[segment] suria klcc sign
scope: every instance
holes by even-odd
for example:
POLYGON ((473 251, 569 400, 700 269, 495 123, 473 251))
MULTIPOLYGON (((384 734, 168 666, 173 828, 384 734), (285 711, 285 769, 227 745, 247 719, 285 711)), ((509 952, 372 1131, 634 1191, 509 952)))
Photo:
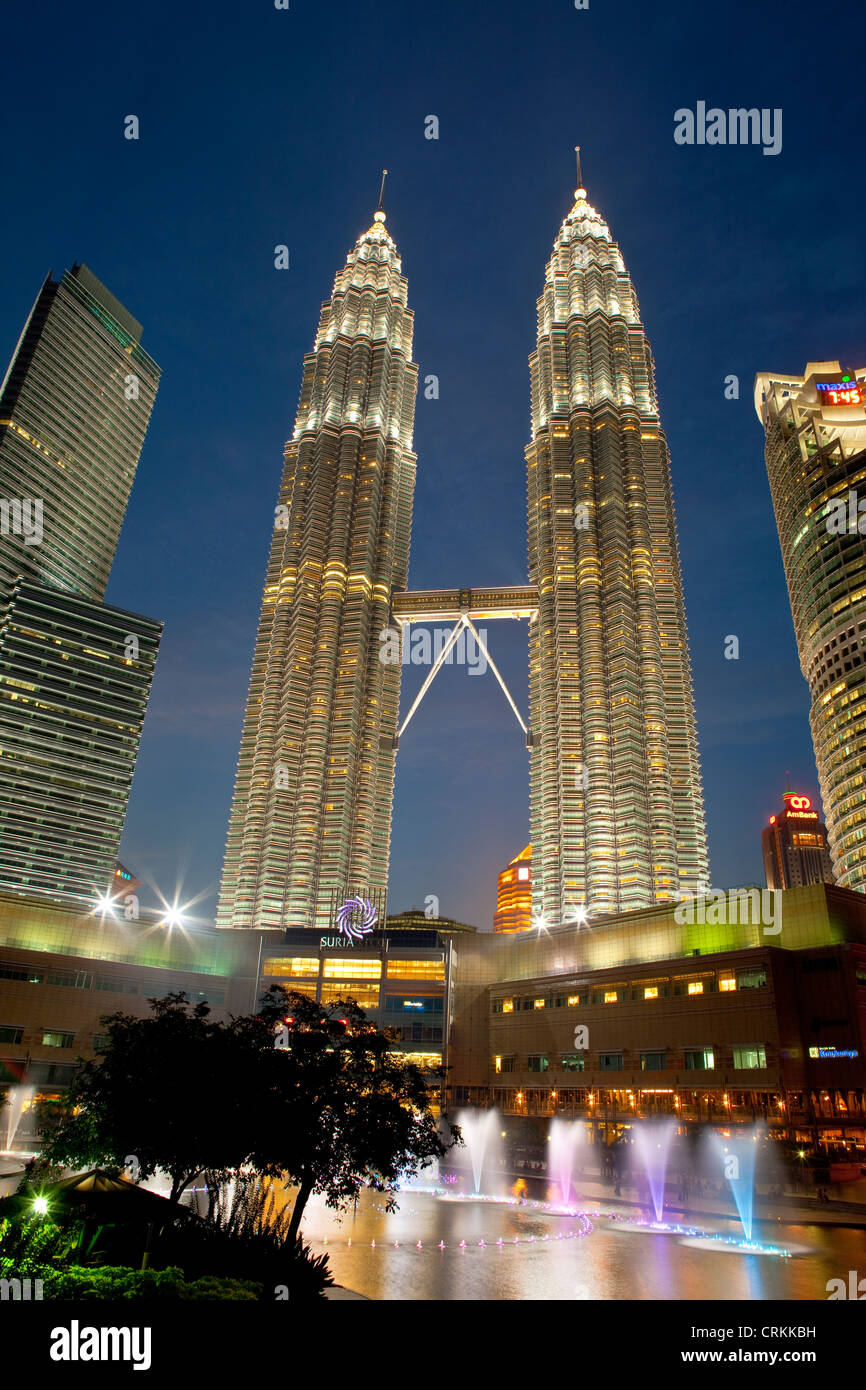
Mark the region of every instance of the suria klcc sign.
POLYGON ((336 913, 336 925, 339 933, 338 937, 321 936, 320 947, 350 947, 372 933, 377 921, 377 910, 369 899, 357 897, 345 899, 336 913))

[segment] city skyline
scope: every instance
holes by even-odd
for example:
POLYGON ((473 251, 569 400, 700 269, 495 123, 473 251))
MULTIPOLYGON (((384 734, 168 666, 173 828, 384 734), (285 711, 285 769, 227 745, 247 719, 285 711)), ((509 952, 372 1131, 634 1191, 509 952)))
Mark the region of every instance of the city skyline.
MULTIPOLYGON (((10 352, 46 266, 77 254, 90 262, 122 300, 147 313, 148 341, 164 370, 163 385, 108 594, 120 608, 163 615, 168 620, 121 854, 127 864, 152 876, 169 896, 182 872, 185 898, 208 888, 215 899, 279 461, 325 286, 374 206, 382 164, 390 168, 389 217, 411 283, 421 375, 439 374, 439 400, 419 399, 414 442, 420 462, 410 586, 443 583, 472 555, 470 581, 516 583, 525 578, 522 498, 534 305, 553 229, 562 218, 575 141, 582 141, 586 180, 627 255, 653 345, 677 499, 714 883, 759 882, 761 870, 756 832, 775 808, 784 768, 801 791, 817 797, 806 688, 800 675, 751 393, 754 371, 791 357, 861 360, 858 303, 864 273, 854 238, 859 194, 844 220, 821 219, 803 238, 802 169, 820 166, 827 181, 846 177, 838 150, 828 148, 798 102, 805 60, 775 34, 769 16, 746 10, 753 46, 696 45, 693 28, 642 39, 607 15, 562 14, 512 58, 514 23, 451 14, 447 54, 425 62, 436 20, 398 71, 377 67, 372 40, 350 19, 345 38, 379 74, 381 92, 371 122, 358 124, 351 93, 340 91, 302 145, 280 135, 301 119, 327 66, 309 15, 260 17, 232 53, 244 96, 210 103, 201 126, 202 93, 226 93, 227 31, 178 20, 175 43, 186 77, 162 73, 155 37, 146 37, 135 77, 113 71, 109 41, 92 15, 71 38, 71 51, 98 57, 110 76, 97 95, 76 68, 49 51, 45 74, 69 94, 75 131, 86 131, 84 157, 72 171, 51 122, 35 113, 11 152, 11 176, 21 180, 35 158, 45 170, 43 219, 11 204, 1 245, 22 287, 3 296, 0 331, 10 352), (678 147, 673 113, 697 97, 785 108, 784 150, 772 160, 756 149, 678 147), (634 75, 632 107, 617 106, 601 77, 613 46, 634 75), (285 96, 286 23, 312 57, 285 96), (123 115, 140 110, 141 141, 124 141, 123 115), (723 660, 727 634, 740 635, 740 662, 723 660), (274 245, 290 245, 290 270, 274 270, 274 245), (439 141, 425 140, 424 117, 439 111, 439 141), (482 42, 496 79, 471 62, 482 42), (739 399, 725 399, 724 381, 739 376, 739 399)), ((525 750, 492 680, 462 681, 458 670, 442 673, 407 735, 398 758, 391 910, 440 895, 442 912, 490 925, 497 870, 529 840, 525 750)), ((498 624, 491 649, 525 712, 525 628, 498 624)), ((833 101, 842 122, 854 115, 852 58, 843 53, 833 101)), ((12 74, 11 99, 36 112, 23 74, 12 74)), ((404 679, 404 704, 418 687, 404 679)))

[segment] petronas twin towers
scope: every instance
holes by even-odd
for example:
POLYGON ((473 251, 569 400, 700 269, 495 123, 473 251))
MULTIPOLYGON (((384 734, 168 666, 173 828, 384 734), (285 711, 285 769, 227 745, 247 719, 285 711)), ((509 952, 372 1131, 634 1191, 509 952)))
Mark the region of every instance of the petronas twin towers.
POLYGON ((683 599, 666 442, 659 421, 652 357, 624 261, 603 220, 580 189, 556 240, 538 307, 538 341, 531 358, 533 438, 527 450, 530 585, 523 589, 406 594, 416 458, 411 445, 418 367, 411 361, 413 322, 399 256, 380 209, 338 273, 304 372, 295 432, 287 445, 239 758, 217 918, 222 928, 332 927, 341 903, 358 896, 383 904, 387 887, 401 664, 383 661, 382 633, 402 617, 522 614, 529 617, 531 819, 535 912, 549 925, 659 904, 699 890, 708 881, 706 837, 683 599))

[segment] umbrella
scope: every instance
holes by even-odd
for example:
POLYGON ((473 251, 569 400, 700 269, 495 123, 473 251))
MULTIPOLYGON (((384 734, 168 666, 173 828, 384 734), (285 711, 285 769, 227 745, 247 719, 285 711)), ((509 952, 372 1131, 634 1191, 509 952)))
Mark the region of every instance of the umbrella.
POLYGON ((79 1249, 92 1251, 105 1227, 147 1223, 147 1235, 141 1268, 147 1268, 154 1229, 179 1215, 200 1219, 190 1208, 170 1203, 168 1199, 120 1177, 115 1177, 98 1168, 49 1184, 38 1192, 32 1187, 22 1193, 0 1199, 0 1220, 5 1216, 36 1215, 77 1217, 82 1223, 77 1244, 79 1249), (87 1243, 88 1229, 94 1233, 87 1243), (35 1205, 38 1198, 41 1202, 38 1210, 35 1205))
POLYGON ((125 1178, 113 1176, 101 1169, 96 1168, 46 1186, 38 1192, 31 1187, 23 1193, 8 1197, 0 1203, 0 1214, 16 1214, 32 1210, 35 1199, 42 1198, 47 1204, 47 1214, 66 1214, 98 1219, 101 1224, 118 1224, 143 1221, 157 1223, 173 1219, 175 1215, 196 1216, 189 1208, 170 1203, 167 1198, 139 1186, 125 1178))

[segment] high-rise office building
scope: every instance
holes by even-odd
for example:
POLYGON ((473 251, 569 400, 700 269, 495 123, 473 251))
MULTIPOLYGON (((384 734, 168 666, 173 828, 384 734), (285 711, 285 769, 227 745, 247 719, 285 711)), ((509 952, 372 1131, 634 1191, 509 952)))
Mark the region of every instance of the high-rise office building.
POLYGON ((4 602, 18 576, 97 601, 103 597, 160 377, 160 369, 140 345, 142 327, 85 265, 77 264, 57 282, 47 276, 23 330, 0 391, 0 496, 10 507, 0 554, 0 603, 4 602), (22 526, 12 524, 15 503, 22 512, 22 526), (38 506, 38 528, 32 512, 38 506))
POLYGON ((866 890, 866 542, 866 369, 844 371, 837 360, 807 363, 803 377, 760 372, 755 381, 755 407, 766 433, 766 461, 802 672, 811 692, 811 727, 836 883, 847 888, 866 890))
POLYGON ((96 895, 115 891, 116 861, 161 632, 161 623, 54 589, 19 581, 8 604, 0 610, 0 710, 2 714, 0 773, 0 887, 35 895, 92 903, 96 895))
POLYGON ((537 346, 531 357, 532 440, 527 450, 530 579, 538 588, 538 613, 530 622, 531 828, 535 914, 550 925, 660 904, 707 887, 708 877, 706 834, 685 616, 667 444, 660 422, 653 361, 628 270, 607 225, 579 187, 554 244, 538 306, 537 346))
POLYGON ((389 624, 392 589, 406 587, 416 459, 411 446, 418 367, 411 361, 413 324, 401 262, 381 209, 349 254, 322 311, 313 351, 306 356, 295 430, 286 448, 229 826, 217 919, 220 927, 332 927, 342 901, 359 896, 381 906, 386 892, 401 664, 380 659, 387 651, 379 636, 389 624))
POLYGON ((497 887, 497 901, 494 919, 494 932, 513 932, 530 929, 532 922, 532 846, 528 845, 498 874, 497 887))
POLYGON ((141 326, 85 266, 77 264, 57 282, 47 277, 22 333, 0 391, 0 793, 0 890, 85 903, 110 891, 162 624, 102 603, 103 596, 159 380, 160 370, 140 345, 141 326))
POLYGON ((774 890, 800 887, 815 883, 833 883, 832 867, 827 841, 826 829, 808 796, 792 793, 789 789, 783 796, 783 810, 769 817, 769 823, 762 831, 762 850, 767 888, 774 890))

